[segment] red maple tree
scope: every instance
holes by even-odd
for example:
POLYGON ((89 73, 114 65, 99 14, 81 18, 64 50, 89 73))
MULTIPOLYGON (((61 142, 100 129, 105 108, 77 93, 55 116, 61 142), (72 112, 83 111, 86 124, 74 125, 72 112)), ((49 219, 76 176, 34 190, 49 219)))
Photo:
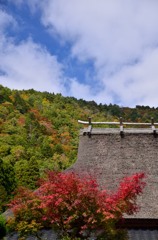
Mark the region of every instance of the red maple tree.
MULTIPOLYGON (((22 233, 32 233, 36 232, 41 228, 51 228, 57 230, 63 235, 67 235, 71 237, 71 239, 78 237, 87 239, 90 234, 94 232, 98 235, 116 236, 117 232, 115 225, 119 220, 123 218, 123 214, 131 214, 136 213, 139 209, 136 202, 137 196, 142 193, 142 191, 145 185, 144 180, 144 173, 138 173, 132 176, 124 178, 120 184, 117 191, 114 193, 110 193, 106 190, 100 190, 96 180, 86 176, 81 178, 80 176, 74 173, 64 172, 60 173, 54 172, 48 172, 47 177, 41 180, 39 188, 34 192, 27 189, 21 188, 16 196, 9 205, 12 209, 14 214, 14 218, 10 220, 9 224, 16 230, 22 233)), ((115 239, 111 237, 110 239, 115 239)))

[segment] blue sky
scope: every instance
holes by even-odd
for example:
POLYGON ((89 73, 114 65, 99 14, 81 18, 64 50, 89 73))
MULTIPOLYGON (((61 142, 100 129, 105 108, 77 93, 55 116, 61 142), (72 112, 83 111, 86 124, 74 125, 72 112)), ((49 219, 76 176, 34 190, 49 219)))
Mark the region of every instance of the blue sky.
POLYGON ((99 103, 107 104, 111 103, 123 106, 148 105, 158 107, 158 99, 157 95, 158 83, 158 0, 57 0, 0 0, 0 84, 8 87, 12 89, 27 89, 34 88, 35 90, 52 92, 87 100, 93 100, 99 103))

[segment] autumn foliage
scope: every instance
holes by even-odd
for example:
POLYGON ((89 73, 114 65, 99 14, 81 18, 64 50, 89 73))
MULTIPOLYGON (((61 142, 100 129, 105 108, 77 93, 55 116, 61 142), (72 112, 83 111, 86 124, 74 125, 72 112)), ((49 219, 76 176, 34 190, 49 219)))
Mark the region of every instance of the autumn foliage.
POLYGON ((94 122, 118 122, 120 115, 125 122, 144 122, 149 123, 151 115, 156 120, 158 117, 158 108, 151 108, 148 106, 140 106, 138 105, 134 108, 124 107, 113 104, 98 104, 93 101, 86 101, 82 99, 77 100, 75 97, 65 97, 58 93, 58 94, 46 92, 38 92, 32 89, 28 90, 12 90, 1 85, 0 86, 0 197, 0 215, 5 209, 6 204, 12 197, 12 193, 18 186, 24 186, 32 189, 36 189, 36 182, 38 178, 43 176, 44 172, 48 170, 63 171, 75 163, 77 158, 78 142, 79 139, 78 134, 79 130, 82 126, 78 123, 78 119, 87 120, 90 116, 94 122), (1 171, 4 165, 7 170, 1 171))
POLYGON ((119 239, 118 232, 115 227, 115 225, 119 220, 123 218, 123 214, 131 214, 136 213, 139 209, 136 202, 137 196, 142 193, 142 191, 145 185, 144 180, 144 174, 142 173, 136 174, 130 177, 123 179, 119 186, 118 190, 114 193, 110 193, 105 190, 100 190, 96 180, 92 179, 91 177, 85 176, 81 178, 79 175, 73 173, 65 172, 60 173, 54 172, 48 172, 46 178, 41 180, 39 188, 34 192, 25 188, 21 188, 16 196, 9 205, 12 209, 15 217, 9 220, 8 225, 12 230, 16 230, 23 235, 30 233, 36 234, 39 229, 44 228, 51 228, 59 231, 62 236, 69 236, 71 240, 77 237, 87 240, 91 233, 95 233, 97 239, 103 235, 107 239, 119 239))

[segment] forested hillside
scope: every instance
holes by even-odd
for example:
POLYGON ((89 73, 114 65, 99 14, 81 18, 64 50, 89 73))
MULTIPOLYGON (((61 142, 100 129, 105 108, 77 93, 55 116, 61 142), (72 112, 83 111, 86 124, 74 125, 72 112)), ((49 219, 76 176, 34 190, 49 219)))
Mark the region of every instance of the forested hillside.
POLYGON ((39 177, 41 177, 45 170, 49 169, 54 170, 63 170, 65 169, 75 162, 77 156, 78 138, 78 132, 81 127, 77 121, 78 119, 87 120, 89 116, 95 121, 117 121, 121 115, 125 121, 131 121, 150 122, 150 118, 153 117, 158 121, 158 109, 147 107, 149 106, 137 106, 134 109, 121 107, 117 105, 111 105, 102 104, 98 105, 93 101, 86 101, 82 99, 78 100, 72 97, 64 97, 60 94, 56 94, 45 92, 38 92, 32 89, 20 91, 16 90, 11 90, 0 85, 0 202, 0 211, 3 211, 3 204, 7 202, 10 197, 17 186, 21 185, 29 187, 33 189, 36 188, 36 182, 39 177))

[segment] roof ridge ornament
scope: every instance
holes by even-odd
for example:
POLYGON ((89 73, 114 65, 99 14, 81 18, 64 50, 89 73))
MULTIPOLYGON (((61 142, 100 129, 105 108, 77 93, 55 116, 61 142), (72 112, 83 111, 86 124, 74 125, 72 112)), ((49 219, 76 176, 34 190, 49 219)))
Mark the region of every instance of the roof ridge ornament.
POLYGON ((156 127, 154 126, 158 126, 158 123, 156 123, 155 124, 154 119, 152 116, 151 120, 152 121, 147 123, 127 122, 123 122, 122 116, 121 118, 120 116, 119 122, 92 122, 92 118, 90 117, 88 117, 88 121, 86 121, 78 120, 78 123, 86 125, 88 125, 88 129, 87 127, 83 133, 84 135, 88 135, 90 138, 92 134, 92 129, 94 125, 115 125, 120 127, 120 136, 123 137, 124 137, 124 128, 125 124, 127 126, 147 126, 151 127, 151 129, 153 133, 154 137, 157 137, 158 133, 157 135, 156 127))

